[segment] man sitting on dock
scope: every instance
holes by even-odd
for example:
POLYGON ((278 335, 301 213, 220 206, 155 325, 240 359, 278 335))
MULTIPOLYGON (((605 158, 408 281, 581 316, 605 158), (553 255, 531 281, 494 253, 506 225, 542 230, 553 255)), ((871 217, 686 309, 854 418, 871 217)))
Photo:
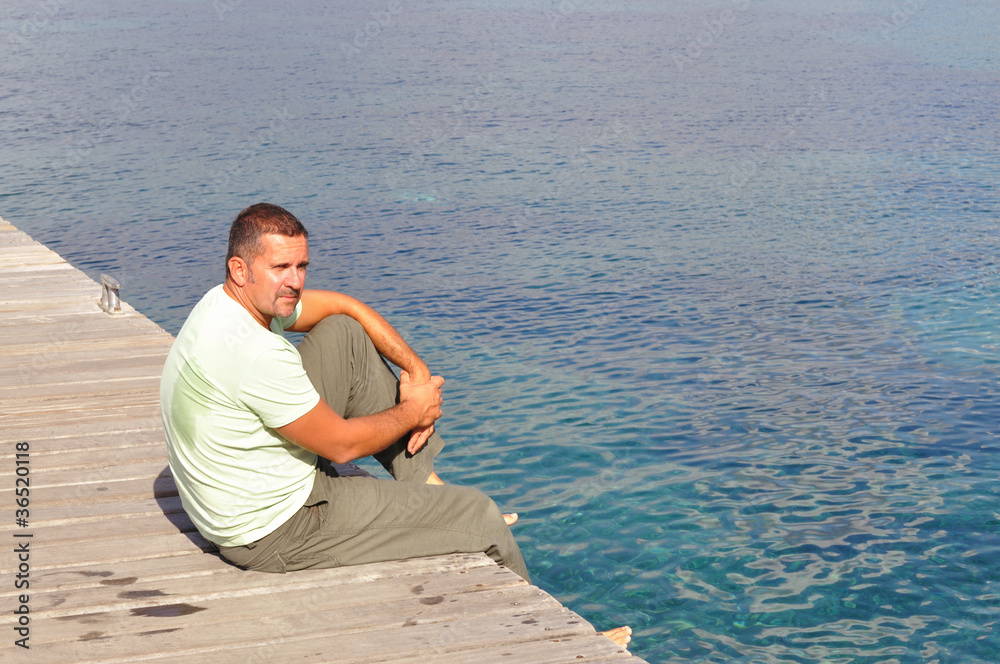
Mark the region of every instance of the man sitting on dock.
MULTIPOLYGON (((194 308, 177 337, 164 366, 160 397, 170 465, 184 508, 202 535, 218 546, 222 556, 242 568, 272 572, 349 565, 480 550, 528 581, 528 571, 508 526, 516 516, 505 518, 492 500, 477 489, 444 485, 433 470, 433 460, 444 445, 433 424, 441 415, 443 378, 435 375, 386 320, 362 302, 340 293, 303 289, 308 262, 308 232, 294 216, 278 206, 261 203, 242 211, 231 226, 225 283, 210 290, 194 308), (339 476, 331 463, 344 463, 372 455, 395 477, 395 482, 339 476), (283 331, 308 333, 297 349, 283 337, 283 331), (398 380, 383 358, 402 368, 398 380)), ((622 646, 628 643, 630 630, 623 628, 605 633, 622 646)))

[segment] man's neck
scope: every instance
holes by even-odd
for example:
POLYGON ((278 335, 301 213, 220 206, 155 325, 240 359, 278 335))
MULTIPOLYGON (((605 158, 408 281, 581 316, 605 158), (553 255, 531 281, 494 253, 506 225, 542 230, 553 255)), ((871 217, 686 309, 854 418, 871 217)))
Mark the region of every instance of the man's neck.
POLYGON ((256 321, 266 329, 270 330, 270 326, 273 316, 269 316, 258 311, 249 301, 243 292, 228 276, 223 285, 223 289, 227 296, 228 296, 247 311, 256 321))

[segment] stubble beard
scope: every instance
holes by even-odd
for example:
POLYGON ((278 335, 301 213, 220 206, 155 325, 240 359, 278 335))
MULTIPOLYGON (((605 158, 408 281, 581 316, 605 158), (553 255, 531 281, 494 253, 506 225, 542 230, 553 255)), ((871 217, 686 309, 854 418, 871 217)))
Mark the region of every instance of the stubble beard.
POLYGON ((275 317, 286 318, 293 313, 300 299, 301 295, 300 291, 287 290, 283 292, 279 291, 276 295, 273 307, 275 317), (285 302, 282 297, 288 295, 296 297, 290 304, 285 302), (283 307, 287 307, 287 310, 283 310, 283 307))
MULTIPOLYGON (((280 318, 286 318, 293 313, 301 297, 301 290, 288 289, 286 290, 279 290, 275 295, 272 305, 273 316, 280 318), (295 300, 289 305, 283 305, 282 297, 287 295, 295 296, 295 300), (282 306, 289 306, 287 311, 282 310, 282 306)), ((252 268, 248 267, 248 281, 251 283, 257 283, 252 268)))

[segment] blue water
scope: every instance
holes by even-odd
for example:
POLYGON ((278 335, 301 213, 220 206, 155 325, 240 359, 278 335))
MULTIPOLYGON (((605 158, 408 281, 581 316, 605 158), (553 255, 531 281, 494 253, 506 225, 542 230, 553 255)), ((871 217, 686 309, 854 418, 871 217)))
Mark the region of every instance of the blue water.
POLYGON ((601 3, 591 0, 317 2, 19 0, 0 23, 0 214, 96 277, 105 270, 123 281, 125 299, 173 333, 202 293, 222 279, 226 228, 238 209, 262 199, 296 212, 312 231, 311 286, 346 291, 372 304, 396 325, 447 383, 443 477, 482 488, 522 519, 515 529, 535 582, 599 626, 632 624, 635 652, 652 662, 1000 662, 1000 425, 997 379, 1000 257, 1000 4, 984 0, 741 0, 601 3))

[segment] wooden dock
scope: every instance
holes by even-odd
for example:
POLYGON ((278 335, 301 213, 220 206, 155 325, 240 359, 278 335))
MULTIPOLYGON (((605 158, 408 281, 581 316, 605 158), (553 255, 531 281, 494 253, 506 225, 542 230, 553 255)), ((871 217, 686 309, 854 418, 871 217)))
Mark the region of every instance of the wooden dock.
POLYGON ((327 662, 544 663, 617 662, 630 656, 553 598, 480 554, 466 554, 279 575, 239 570, 218 557, 184 514, 167 463, 158 405, 159 375, 173 337, 123 302, 123 316, 111 317, 98 307, 102 287, 54 253, 0 219, 0 489, 0 661, 75 664, 94 662, 327 662))

